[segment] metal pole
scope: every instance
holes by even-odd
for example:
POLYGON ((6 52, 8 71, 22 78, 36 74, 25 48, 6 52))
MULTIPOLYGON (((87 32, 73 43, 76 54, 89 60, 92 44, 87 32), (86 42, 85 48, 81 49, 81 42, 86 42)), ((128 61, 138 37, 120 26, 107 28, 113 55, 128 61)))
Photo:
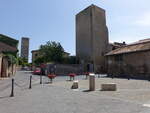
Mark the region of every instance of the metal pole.
POLYGON ((130 80, 130 75, 128 75, 128 80, 130 80))
POLYGON ((11 93, 10 97, 14 97, 14 79, 12 77, 12 86, 11 93))
POLYGON ((30 76, 30 78, 29 89, 33 88, 32 87, 32 76, 30 76))
POLYGON ((51 80, 50 78, 52 84, 53 80, 51 77, 51 80))
POLYGON ((88 75, 86 73, 86 79, 88 79, 88 75))
POLYGON ((112 79, 114 79, 114 75, 113 74, 111 75, 112 79))
POLYGON ((40 84, 42 84, 42 75, 40 75, 40 84))
POLYGON ((98 78, 100 78, 100 74, 98 74, 98 78))
POLYGON ((70 75, 70 82, 72 80, 70 75))

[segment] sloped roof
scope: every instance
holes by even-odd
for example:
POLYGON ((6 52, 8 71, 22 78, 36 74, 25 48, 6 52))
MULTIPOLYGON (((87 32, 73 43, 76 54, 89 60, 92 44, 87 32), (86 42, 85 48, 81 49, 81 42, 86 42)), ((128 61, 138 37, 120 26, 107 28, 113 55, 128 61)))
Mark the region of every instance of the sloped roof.
POLYGON ((5 44, 15 47, 19 46, 18 45, 19 41, 15 39, 5 35, 1 34, 0 35, 0 42, 7 43, 5 44))
POLYGON ((16 52, 17 50, 17 48, 15 47, 13 47, 2 42, 0 42, 0 53, 3 52, 16 52))
POLYGON ((137 52, 141 51, 150 50, 150 39, 143 39, 145 40, 140 40, 131 44, 127 45, 122 47, 109 52, 109 53, 106 54, 106 56, 114 55, 121 54, 129 53, 133 52, 137 52))
POLYGON ((35 52, 39 52, 39 50, 32 50, 31 53, 35 52))
POLYGON ((150 42, 150 38, 146 39, 140 40, 138 41, 130 44, 130 45, 143 43, 150 42))

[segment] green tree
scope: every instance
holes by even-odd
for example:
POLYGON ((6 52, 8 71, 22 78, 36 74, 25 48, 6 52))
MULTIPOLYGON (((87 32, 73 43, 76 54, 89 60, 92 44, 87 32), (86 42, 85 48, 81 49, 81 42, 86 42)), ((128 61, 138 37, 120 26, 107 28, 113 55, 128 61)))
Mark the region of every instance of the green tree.
POLYGON ((40 64, 44 63, 44 59, 41 55, 41 57, 38 57, 33 61, 35 65, 39 66, 40 64))
POLYGON ((26 58, 18 57, 17 61, 18 59, 18 64, 22 66, 22 67, 27 66, 29 65, 27 59, 26 58))
POLYGON ((69 57, 65 57, 63 61, 64 64, 76 64, 77 63, 76 60, 76 56, 67 56, 69 57))
POLYGON ((52 41, 48 41, 45 45, 41 45, 39 50, 40 54, 43 59, 43 60, 45 63, 50 62, 61 63, 63 59, 64 50, 60 43, 58 42, 52 41))

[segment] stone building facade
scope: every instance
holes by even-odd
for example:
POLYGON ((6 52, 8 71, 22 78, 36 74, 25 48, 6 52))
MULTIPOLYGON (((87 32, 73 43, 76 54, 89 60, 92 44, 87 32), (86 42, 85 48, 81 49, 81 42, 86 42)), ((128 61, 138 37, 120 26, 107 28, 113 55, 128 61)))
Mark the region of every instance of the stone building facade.
POLYGON ((108 39, 108 30, 106 24, 105 10, 94 5, 92 5, 82 11, 78 14, 76 16, 76 55, 78 59, 79 63, 83 64, 85 68, 85 71, 93 71, 97 73, 98 72, 102 72, 106 71, 106 63, 105 56, 104 56, 108 51, 109 42, 108 39))
POLYGON ((127 76, 139 78, 145 78, 150 77, 150 60, 149 62, 150 56, 150 39, 145 39, 147 40, 141 40, 135 43, 127 45, 123 47, 113 50, 106 54, 107 59, 108 63, 108 74, 116 76, 121 76, 125 77, 127 76))
POLYGON ((29 53, 29 38, 25 37, 22 37, 21 44, 21 57, 24 58, 28 61, 29 53))
POLYGON ((11 57, 17 57, 17 53, 18 51, 17 46, 18 48, 18 43, 19 41, 9 37, 5 35, 0 34, 0 77, 8 77, 15 74, 16 70, 16 65, 15 63, 11 63, 13 62, 13 58, 11 57))
POLYGON ((126 76, 142 78, 148 78, 148 76, 150 80, 150 60, 149 62, 150 56, 150 39, 146 39, 130 44, 126 44, 125 42, 121 43, 116 42, 112 43, 109 43, 108 34, 108 30, 106 24, 105 10, 98 7, 94 5, 92 5, 82 11, 78 14, 76 16, 76 55, 78 59, 79 63, 83 64, 84 66, 84 71, 89 71, 92 66, 94 72, 97 73, 102 73, 104 72, 114 76, 122 76, 126 77, 126 76))

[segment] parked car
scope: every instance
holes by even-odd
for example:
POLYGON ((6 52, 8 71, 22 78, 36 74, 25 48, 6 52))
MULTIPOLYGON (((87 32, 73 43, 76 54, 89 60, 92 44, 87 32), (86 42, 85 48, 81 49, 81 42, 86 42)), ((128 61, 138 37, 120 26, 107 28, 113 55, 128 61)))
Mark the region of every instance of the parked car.
POLYGON ((41 73, 41 68, 35 68, 35 70, 33 72, 34 75, 40 75, 41 73))

